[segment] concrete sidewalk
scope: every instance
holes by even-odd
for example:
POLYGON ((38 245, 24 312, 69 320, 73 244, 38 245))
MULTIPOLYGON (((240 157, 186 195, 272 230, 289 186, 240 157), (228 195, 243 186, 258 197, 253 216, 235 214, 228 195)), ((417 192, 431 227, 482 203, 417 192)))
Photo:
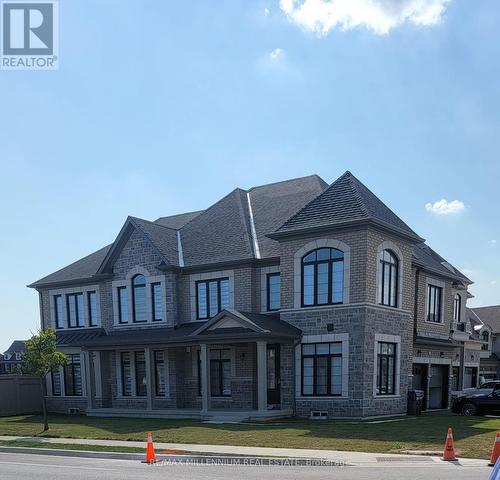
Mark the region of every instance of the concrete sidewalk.
MULTIPOLYGON (((276 448, 215 445, 181 444, 174 443, 153 442, 158 453, 164 450, 177 450, 179 455, 183 452, 196 453, 206 455, 213 454, 229 456, 238 456, 243 455, 257 457, 303 458, 312 459, 322 459, 344 463, 353 466, 365 466, 386 464, 388 466, 396 464, 424 464, 443 463, 439 457, 435 456, 409 455, 352 452, 324 450, 276 448)), ((146 449, 146 442, 132 441, 88 439, 59 438, 14 436, 0 436, 0 441, 30 441, 39 442, 41 447, 45 444, 63 444, 123 447, 137 447, 146 449)), ((477 459, 461 459, 455 464, 469 467, 474 466, 486 466, 489 461, 477 459)))

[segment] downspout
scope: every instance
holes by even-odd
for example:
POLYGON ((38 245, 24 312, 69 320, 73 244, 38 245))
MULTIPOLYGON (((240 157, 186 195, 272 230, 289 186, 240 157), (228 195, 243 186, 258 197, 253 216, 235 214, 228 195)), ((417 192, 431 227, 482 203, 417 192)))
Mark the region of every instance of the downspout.
POLYGON ((415 281, 414 302, 414 323, 413 327, 414 339, 417 335, 417 328, 418 308, 419 286, 420 273, 421 269, 420 267, 417 267, 416 272, 415 281))
POLYGON ((38 291, 39 299, 39 306, 40 322, 40 326, 41 330, 45 330, 44 318, 43 311, 43 296, 41 291, 40 290, 36 290, 38 291))

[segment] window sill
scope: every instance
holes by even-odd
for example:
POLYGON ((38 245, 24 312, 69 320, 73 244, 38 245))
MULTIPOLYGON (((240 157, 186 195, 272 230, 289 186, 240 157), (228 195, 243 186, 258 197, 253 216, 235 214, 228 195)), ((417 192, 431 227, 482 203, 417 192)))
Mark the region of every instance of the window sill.
POLYGON ((46 398, 63 399, 85 399, 85 400, 87 399, 86 395, 77 396, 63 395, 46 395, 46 398))
POLYGON ((381 399, 396 399, 401 398, 401 395, 399 394, 385 394, 381 395, 374 395, 373 398, 376 399, 380 398, 381 399))
POLYGON ((443 326, 445 326, 445 322, 444 321, 436 322, 431 321, 427 320, 423 321, 427 324, 443 326))
POLYGON ((113 324, 113 328, 131 328, 139 326, 159 326, 166 325, 167 321, 166 320, 162 320, 162 321, 139 322, 121 323, 115 323, 113 324))
POLYGON ((321 396, 316 396, 310 395, 312 396, 302 395, 296 395, 295 399, 304 400, 316 400, 314 401, 321 400, 345 400, 349 398, 347 395, 343 395, 321 396))

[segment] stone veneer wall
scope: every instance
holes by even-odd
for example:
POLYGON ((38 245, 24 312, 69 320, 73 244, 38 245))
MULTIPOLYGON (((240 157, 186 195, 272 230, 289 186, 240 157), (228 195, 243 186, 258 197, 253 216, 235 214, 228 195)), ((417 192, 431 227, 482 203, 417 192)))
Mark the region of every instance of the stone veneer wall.
MULTIPOLYGON (((301 328, 305 335, 326 335, 330 333, 338 334, 347 333, 349 337, 349 363, 348 394, 345 398, 297 397, 295 400, 297 416, 309 417, 311 410, 327 410, 330 417, 357 417, 375 415, 391 415, 406 413, 406 401, 412 357, 412 316, 395 309, 375 307, 356 307, 342 306, 330 308, 304 309, 280 314, 282 319, 301 328), (400 382, 399 395, 390 397, 377 398, 374 394, 374 360, 375 334, 397 335, 401 336, 400 353, 400 382), (333 331, 328 333, 327 324, 333 324, 333 331)), ((300 372, 301 364, 294 367, 300 372)))

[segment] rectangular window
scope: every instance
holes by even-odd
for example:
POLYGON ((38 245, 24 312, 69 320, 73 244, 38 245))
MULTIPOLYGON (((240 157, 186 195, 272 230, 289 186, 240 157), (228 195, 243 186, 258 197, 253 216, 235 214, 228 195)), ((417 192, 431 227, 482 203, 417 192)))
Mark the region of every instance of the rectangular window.
POLYGON ((302 344, 302 395, 307 396, 338 396, 342 395, 342 342, 335 342, 333 343, 302 344))
POLYGON ((211 396, 231 396, 231 370, 230 349, 214 349, 210 351, 210 384, 211 396))
POLYGON ((61 396, 61 380, 59 368, 56 369, 51 371, 51 375, 52 395, 55 396, 61 396))
POLYGON ((267 275, 267 310, 269 311, 280 310, 280 273, 271 273, 267 275))
POLYGON ((71 328, 85 327, 84 314, 84 299, 82 293, 77 293, 75 294, 70 294, 66 296, 67 302, 67 310, 68 326, 71 328))
POLYGON ((163 319, 162 296, 162 292, 161 283, 153 283, 151 285, 152 307, 152 321, 162 321, 163 319))
POLYGON ((132 396, 132 377, 131 358, 129 352, 121 352, 121 365, 122 387, 122 396, 132 396))
POLYGON ((380 342, 378 343, 377 366, 377 380, 376 391, 377 395, 395 395, 396 362, 396 351, 397 345, 394 343, 380 342))
POLYGON ((222 278, 213 280, 201 281, 196 282, 197 314, 197 319, 204 319, 211 318, 224 309, 229 308, 230 299, 229 290, 229 278, 222 278))
POLYGON ((119 323, 128 323, 128 301, 127 288, 124 286, 118 287, 117 291, 118 301, 118 313, 119 323))
POLYGON ((88 307, 89 326, 96 326, 98 325, 97 316, 97 295, 95 291, 91 291, 87 293, 88 307))
POLYGON ((429 284, 428 287, 427 296, 426 315, 427 321, 437 323, 441 323, 441 316, 442 288, 429 284))
POLYGON ((146 365, 145 352, 135 352, 135 370, 136 392, 136 396, 147 396, 147 388, 146 365))
POLYGON ((164 353, 163 351, 155 351, 154 354, 155 381, 155 395, 164 397, 166 394, 166 373, 164 353))
POLYGON ((56 329, 60 329, 64 328, 63 315, 63 299, 62 295, 58 295, 54 296, 54 305, 55 319, 56 329))
POLYGON ((67 354, 68 363, 64 367, 65 395, 68 396, 82 396, 82 372, 80 358, 80 354, 67 354))

